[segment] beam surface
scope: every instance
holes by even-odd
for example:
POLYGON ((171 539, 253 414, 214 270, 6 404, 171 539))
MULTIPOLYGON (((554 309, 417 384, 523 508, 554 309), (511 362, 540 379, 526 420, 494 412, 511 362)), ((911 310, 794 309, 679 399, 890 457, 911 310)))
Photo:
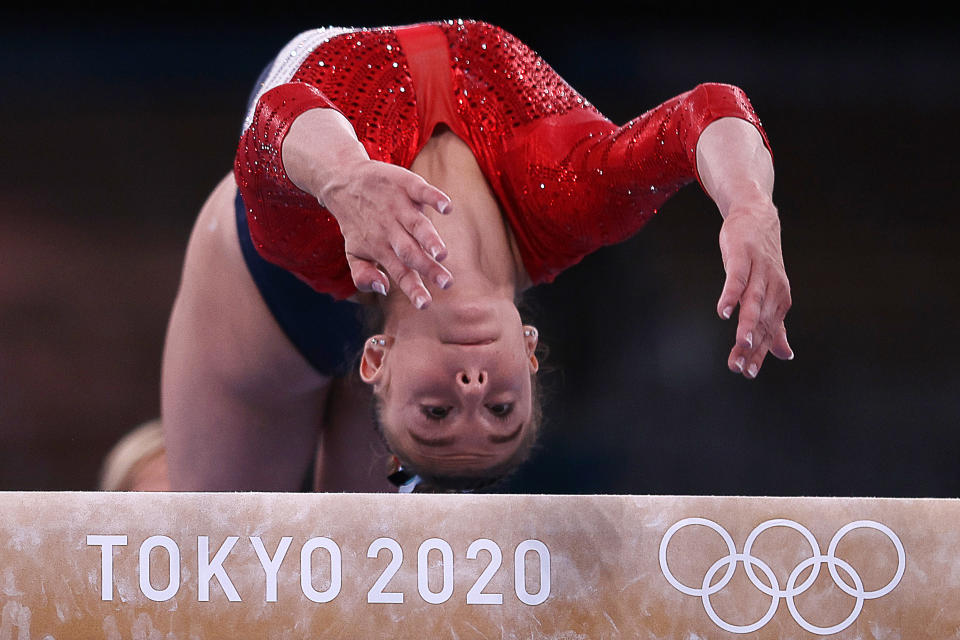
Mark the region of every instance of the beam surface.
POLYGON ((0 640, 316 638, 594 639, 701 638, 954 638, 960 625, 960 501, 939 499, 593 496, 13 492, 0 494, 0 640))

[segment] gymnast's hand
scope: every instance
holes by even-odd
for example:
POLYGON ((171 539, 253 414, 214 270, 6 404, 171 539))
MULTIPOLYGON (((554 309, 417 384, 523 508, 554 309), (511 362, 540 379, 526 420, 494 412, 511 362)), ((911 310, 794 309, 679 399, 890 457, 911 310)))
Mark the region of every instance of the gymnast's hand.
POLYGON ((424 308, 432 299, 424 283, 424 279, 446 289, 452 284, 452 275, 440 263, 447 255, 445 246, 433 224, 424 213, 424 207, 429 206, 442 213, 450 212, 450 198, 416 174, 401 167, 373 160, 362 160, 346 168, 342 175, 349 178, 332 182, 323 190, 322 201, 338 222, 345 240, 346 255, 354 283, 360 291, 375 291, 386 296, 392 279, 418 309, 424 308))
POLYGON ((720 245, 726 279, 716 310, 724 320, 730 318, 739 304, 740 309, 735 345, 729 355, 727 364, 730 370, 751 379, 756 377, 768 352, 781 359, 793 359, 793 352, 787 341, 784 318, 791 305, 790 287, 785 271, 781 248, 779 216, 772 198, 774 175, 771 156, 758 129, 744 120, 729 117, 716 120, 707 126, 701 134, 696 147, 697 168, 704 188, 717 205, 724 219, 720 234, 720 245))
POLYGON ((728 368, 751 379, 756 377, 768 351, 781 360, 793 359, 793 352, 787 340, 784 318, 791 305, 790 287, 786 274, 781 250, 780 223, 775 207, 770 202, 760 202, 744 206, 734 204, 728 211, 720 232, 720 247, 726 274, 726 281, 717 306, 718 313, 725 319, 730 317, 738 303, 740 307, 736 342, 728 358, 728 368))
POLYGON ((393 280, 417 308, 424 308, 432 299, 424 283, 424 279, 446 289, 452 284, 452 275, 440 263, 446 256, 446 248, 433 224, 423 212, 427 205, 442 213, 450 213, 450 198, 415 173, 391 164, 371 160, 347 119, 334 109, 316 108, 306 111, 295 119, 282 144, 282 160, 288 177, 297 186, 316 197, 337 220, 345 240, 346 257, 354 283, 359 291, 387 294, 393 280))

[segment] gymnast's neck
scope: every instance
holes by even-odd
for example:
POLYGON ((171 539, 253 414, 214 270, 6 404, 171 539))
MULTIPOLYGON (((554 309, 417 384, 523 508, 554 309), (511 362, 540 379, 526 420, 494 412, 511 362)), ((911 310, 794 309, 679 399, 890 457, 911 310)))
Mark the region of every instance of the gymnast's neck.
MULTIPOLYGON (((411 170, 446 193, 452 200, 452 212, 444 215, 425 207, 425 214, 431 219, 447 248, 448 256, 443 263, 453 276, 453 285, 446 291, 427 283, 433 298, 433 305, 455 303, 493 297, 514 300, 517 294, 530 285, 516 242, 494 194, 481 171, 469 147, 448 128, 440 126, 412 163, 411 170)), ((403 297, 395 285, 385 305, 387 309, 403 297)))

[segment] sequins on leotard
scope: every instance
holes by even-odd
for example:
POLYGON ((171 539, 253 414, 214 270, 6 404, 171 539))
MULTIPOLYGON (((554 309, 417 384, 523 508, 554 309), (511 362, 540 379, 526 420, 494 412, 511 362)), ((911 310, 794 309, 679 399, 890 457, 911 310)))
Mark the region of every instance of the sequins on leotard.
POLYGON ((336 108, 350 121, 371 158, 409 167, 423 141, 414 74, 450 73, 449 88, 454 116, 451 128, 470 146, 514 233, 528 273, 534 283, 547 282, 597 248, 623 240, 635 233, 678 188, 696 179, 695 143, 704 127, 717 118, 731 116, 749 120, 766 136, 744 92, 730 85, 705 84, 665 102, 619 128, 611 122, 515 36, 487 23, 460 20, 437 23, 431 27, 444 35, 448 48, 448 68, 418 68, 413 75, 396 28, 364 29, 341 33, 317 45, 303 60, 290 81, 263 93, 240 143, 235 164, 238 185, 249 208, 250 231, 263 257, 293 272, 316 289, 344 299, 355 292, 343 251, 343 240, 335 219, 311 196, 297 189, 285 176, 280 157, 281 143, 293 120, 305 110, 318 107, 336 108))

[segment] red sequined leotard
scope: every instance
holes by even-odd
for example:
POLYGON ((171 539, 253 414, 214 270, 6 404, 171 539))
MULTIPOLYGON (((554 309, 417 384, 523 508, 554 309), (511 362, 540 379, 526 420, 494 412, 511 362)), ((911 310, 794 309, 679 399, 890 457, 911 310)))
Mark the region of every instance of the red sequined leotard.
POLYGON ((517 38, 497 27, 482 22, 452 21, 433 24, 358 30, 324 29, 301 33, 277 58, 247 119, 235 162, 235 176, 246 207, 251 235, 261 256, 297 275, 316 290, 344 299, 355 293, 338 224, 314 197, 297 188, 286 176, 281 160, 281 143, 294 119, 306 110, 319 107, 338 109, 352 124, 369 157, 408 168, 437 125, 443 122, 471 148, 513 231, 532 283, 547 282, 594 250, 629 238, 682 186, 697 179, 694 148, 701 131, 714 119, 731 116, 751 121, 767 139, 746 95, 735 86, 705 83, 666 102, 620 127, 612 123, 517 38))

